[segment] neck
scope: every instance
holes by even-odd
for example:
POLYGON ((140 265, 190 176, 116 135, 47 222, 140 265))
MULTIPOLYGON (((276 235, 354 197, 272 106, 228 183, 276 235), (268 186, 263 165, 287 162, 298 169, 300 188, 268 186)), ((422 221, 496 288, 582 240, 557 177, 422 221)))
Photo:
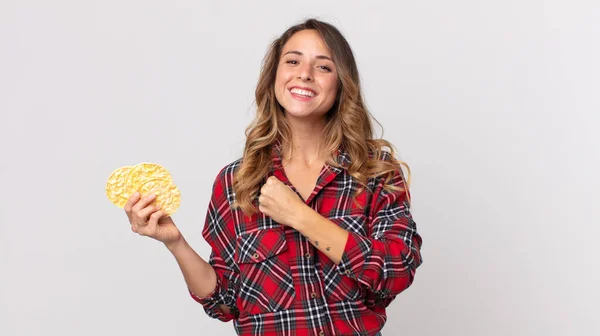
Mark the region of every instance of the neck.
POLYGON ((287 119, 290 126, 292 139, 291 144, 284 144, 284 160, 288 162, 295 162, 309 165, 320 162, 323 158, 322 137, 322 133, 325 126, 325 120, 322 118, 310 121, 306 120, 300 120, 288 117, 287 119))

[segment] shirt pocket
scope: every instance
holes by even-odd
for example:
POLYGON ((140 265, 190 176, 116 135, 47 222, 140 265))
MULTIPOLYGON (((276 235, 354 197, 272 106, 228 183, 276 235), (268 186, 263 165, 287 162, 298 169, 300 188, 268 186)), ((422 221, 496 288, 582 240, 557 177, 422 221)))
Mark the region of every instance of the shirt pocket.
POLYGON ((251 315, 290 309, 295 297, 295 290, 287 253, 288 248, 285 236, 284 227, 280 227, 264 229, 243 233, 236 238, 235 259, 240 271, 240 289, 238 299, 238 307, 251 315))

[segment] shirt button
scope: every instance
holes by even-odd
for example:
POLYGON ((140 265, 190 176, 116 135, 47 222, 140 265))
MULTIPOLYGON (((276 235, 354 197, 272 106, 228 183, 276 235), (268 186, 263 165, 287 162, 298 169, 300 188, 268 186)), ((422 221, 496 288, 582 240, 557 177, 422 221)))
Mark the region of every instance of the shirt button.
POLYGON ((311 256, 311 254, 307 252, 305 255, 306 258, 310 258, 311 256))
POLYGON ((324 331, 320 331, 319 334, 319 336, 324 336, 325 335, 324 331))
POLYGON ((317 296, 318 295, 314 292, 312 292, 311 295, 312 298, 316 298, 317 296))
POLYGON ((259 258, 259 254, 258 253, 254 253, 253 257, 254 259, 258 259, 259 258))
POLYGON ((347 270, 346 269, 345 274, 350 275, 351 274, 351 270, 347 270))

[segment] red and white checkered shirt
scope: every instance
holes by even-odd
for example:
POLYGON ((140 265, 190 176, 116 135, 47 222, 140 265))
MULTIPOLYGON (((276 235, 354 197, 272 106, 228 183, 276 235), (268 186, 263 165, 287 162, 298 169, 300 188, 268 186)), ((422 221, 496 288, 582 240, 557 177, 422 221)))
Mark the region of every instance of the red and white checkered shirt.
MULTIPOLYGON (((398 294, 411 285, 417 268, 422 262, 420 250, 422 241, 411 215, 405 192, 388 192, 383 189, 383 177, 373 178, 368 181, 368 188, 357 198, 362 208, 353 203, 352 196, 359 185, 344 169, 325 165, 306 204, 326 218, 348 231, 349 235, 341 260, 337 265, 310 243, 302 234, 290 227, 282 225, 259 212, 247 220, 241 210, 232 210, 230 206, 235 197, 232 186, 233 174, 241 163, 240 158, 224 167, 214 181, 212 196, 208 206, 203 236, 212 248, 209 262, 217 273, 217 287, 208 297, 200 298, 190 291, 191 296, 202 305, 209 316, 224 321, 233 320, 236 332, 240 335, 316 335, 376 335, 386 322, 386 308, 398 294), (222 303, 232 308, 230 314, 224 314, 219 307, 222 303)), ((273 167, 267 178, 273 175, 296 191, 288 180, 282 167, 280 145, 273 145, 273 167)), ((339 149, 337 161, 344 166, 349 162, 349 154, 339 149)), ((391 183, 401 187, 405 184, 399 172, 391 183)), ((390 160, 387 152, 383 159, 390 160)))

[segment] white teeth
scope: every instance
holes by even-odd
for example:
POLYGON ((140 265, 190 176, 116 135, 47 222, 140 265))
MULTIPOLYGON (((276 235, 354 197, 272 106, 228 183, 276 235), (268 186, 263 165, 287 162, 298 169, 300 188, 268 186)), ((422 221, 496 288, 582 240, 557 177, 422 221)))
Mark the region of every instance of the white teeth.
POLYGON ((292 93, 309 97, 313 97, 314 95, 314 93, 310 91, 304 90, 298 88, 294 88, 289 91, 292 93))

